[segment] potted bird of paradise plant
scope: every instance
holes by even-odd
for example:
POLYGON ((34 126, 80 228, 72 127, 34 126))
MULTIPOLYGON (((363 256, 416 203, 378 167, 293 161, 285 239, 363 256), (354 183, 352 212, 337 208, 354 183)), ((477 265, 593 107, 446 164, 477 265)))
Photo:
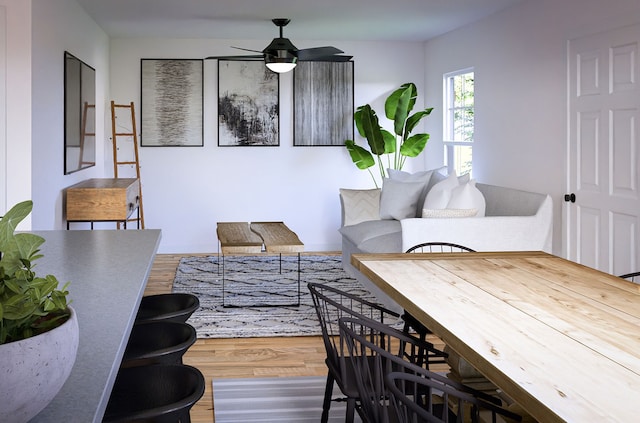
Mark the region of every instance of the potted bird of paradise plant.
POLYGON ((416 157, 423 152, 430 137, 427 133, 412 133, 420 121, 431 113, 434 108, 426 108, 412 113, 418 94, 415 83, 405 83, 391 93, 385 101, 385 117, 393 122, 393 130, 391 131, 382 128, 377 114, 368 103, 357 108, 354 114, 354 120, 359 134, 366 139, 369 149, 359 145, 353 140, 346 140, 345 145, 354 164, 360 169, 369 171, 377 188, 378 184, 371 168, 377 163, 381 178, 387 177, 387 168, 401 170, 408 157, 416 157))

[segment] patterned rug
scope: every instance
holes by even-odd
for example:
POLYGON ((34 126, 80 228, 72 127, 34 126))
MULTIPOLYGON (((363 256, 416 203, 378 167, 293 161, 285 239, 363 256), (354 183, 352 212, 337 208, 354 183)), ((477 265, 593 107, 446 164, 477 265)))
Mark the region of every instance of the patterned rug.
POLYGON ((371 295, 357 281, 346 274, 342 268, 341 255, 302 255, 300 259, 300 306, 285 305, 297 302, 298 290, 298 256, 283 256, 280 269, 280 256, 227 256, 224 261, 225 271, 225 305, 235 305, 239 307, 223 307, 222 296, 222 272, 217 256, 184 257, 180 260, 173 286, 173 292, 187 292, 197 295, 200 301, 200 307, 187 322, 196 328, 198 338, 270 337, 277 336, 299 336, 320 335, 320 328, 306 283, 313 282, 326 284, 372 300, 371 295), (281 306, 260 306, 266 304, 273 305, 286 304, 281 306))

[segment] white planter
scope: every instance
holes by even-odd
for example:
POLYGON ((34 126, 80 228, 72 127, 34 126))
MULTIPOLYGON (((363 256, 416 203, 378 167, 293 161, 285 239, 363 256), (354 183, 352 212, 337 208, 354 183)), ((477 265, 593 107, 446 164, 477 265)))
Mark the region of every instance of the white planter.
POLYGON ((76 358, 79 334, 76 312, 71 308, 71 316, 64 324, 48 332, 23 340, 0 345, 0 422, 7 423, 22 423, 28 421, 46 407, 54 398, 68 378, 76 358))

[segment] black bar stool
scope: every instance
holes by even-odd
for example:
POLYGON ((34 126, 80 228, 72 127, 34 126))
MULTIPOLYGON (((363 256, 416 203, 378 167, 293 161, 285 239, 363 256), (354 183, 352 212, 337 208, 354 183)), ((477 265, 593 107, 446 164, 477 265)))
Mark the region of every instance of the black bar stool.
POLYGON ((186 293, 171 293, 169 294, 162 294, 146 296, 142 297, 138 313, 136 317, 137 322, 156 320, 165 320, 184 323, 199 306, 199 299, 194 295, 186 293))
POLYGON ((118 374, 105 413, 103 422, 114 423, 120 423, 136 421, 151 423, 173 423, 177 422, 190 423, 190 409, 203 395, 205 388, 205 379, 201 372, 194 367, 183 365, 151 365, 121 369, 118 374))
POLYGON ((190 324, 168 321, 147 321, 134 324, 121 364, 121 368, 155 364, 182 364, 182 357, 186 352, 196 341, 196 331, 190 324))

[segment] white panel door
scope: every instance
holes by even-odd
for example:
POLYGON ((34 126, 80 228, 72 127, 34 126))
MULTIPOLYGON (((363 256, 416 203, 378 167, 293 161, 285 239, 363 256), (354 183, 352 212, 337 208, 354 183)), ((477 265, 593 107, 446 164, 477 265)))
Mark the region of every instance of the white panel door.
POLYGON ((568 58, 569 99, 568 157, 568 192, 566 196, 566 250, 568 258, 591 267, 614 274, 640 270, 640 202, 638 166, 639 159, 640 101, 640 64, 638 59, 640 43, 640 25, 634 25, 569 41, 568 58))

